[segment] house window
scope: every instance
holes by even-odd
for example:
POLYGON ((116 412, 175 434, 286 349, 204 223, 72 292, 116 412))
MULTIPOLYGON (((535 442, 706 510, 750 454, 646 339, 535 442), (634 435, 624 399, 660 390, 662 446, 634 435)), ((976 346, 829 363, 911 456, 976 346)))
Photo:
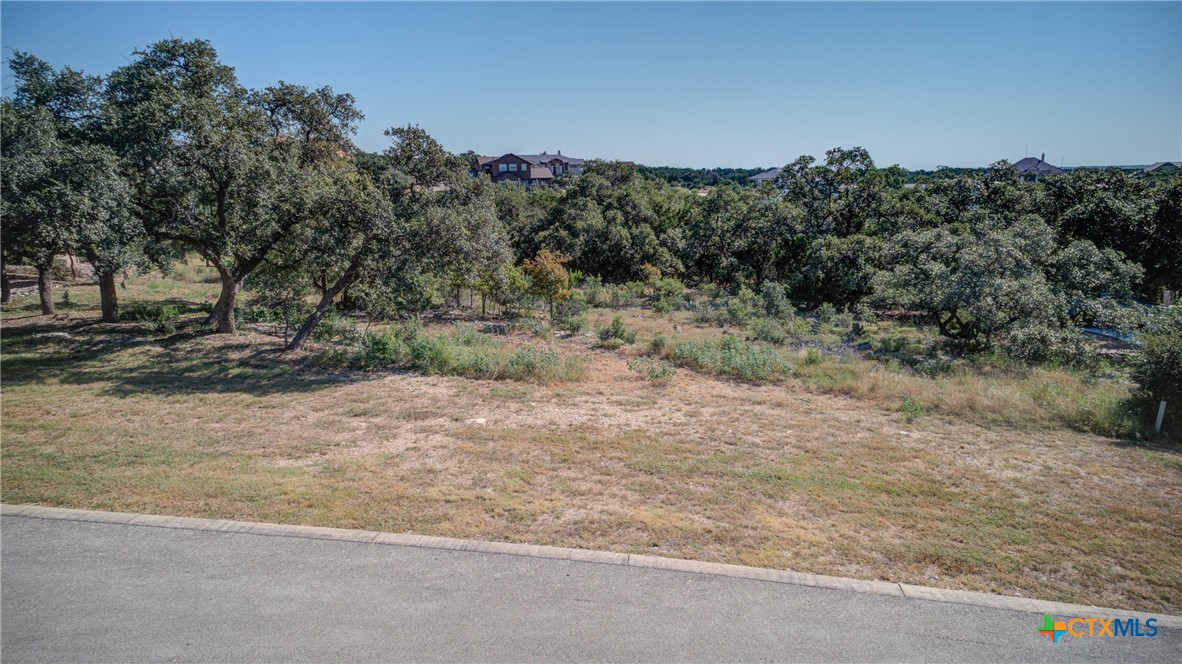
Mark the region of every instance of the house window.
POLYGON ((514 163, 510 163, 512 164, 509 164, 509 170, 512 171, 517 171, 518 169, 518 164, 514 163))
POLYGON ((507 165, 502 163, 503 164, 499 164, 499 172, 505 172, 507 169, 507 165))

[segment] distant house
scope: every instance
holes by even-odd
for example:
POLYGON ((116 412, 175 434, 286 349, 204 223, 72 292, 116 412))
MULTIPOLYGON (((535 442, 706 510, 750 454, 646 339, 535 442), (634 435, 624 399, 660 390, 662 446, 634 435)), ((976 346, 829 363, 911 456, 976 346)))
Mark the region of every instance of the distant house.
POLYGON ((1174 172, 1182 170, 1182 162, 1157 162, 1146 167, 1144 172, 1159 173, 1174 172))
POLYGON ((563 156, 560 151, 555 154, 544 152, 540 154, 521 154, 509 153, 499 157, 477 156, 474 171, 487 173, 494 182, 512 181, 531 186, 551 184, 555 177, 564 174, 581 174, 587 163, 582 159, 563 156))
POLYGON ((774 182, 779 175, 781 170, 780 168, 775 168, 762 172, 748 178, 749 181, 757 185, 767 182, 774 182))
POLYGON ((1038 181, 1050 175, 1061 175, 1067 173, 1062 169, 1045 162, 1045 152, 1041 157, 1037 158, 1033 157, 1026 157, 1015 163, 1014 166, 1018 172, 1020 178, 1024 181, 1038 181))

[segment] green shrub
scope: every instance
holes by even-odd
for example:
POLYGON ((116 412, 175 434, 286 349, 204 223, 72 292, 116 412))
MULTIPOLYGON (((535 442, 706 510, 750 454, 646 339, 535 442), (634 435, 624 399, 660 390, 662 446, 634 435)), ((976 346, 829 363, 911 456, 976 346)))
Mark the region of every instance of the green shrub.
POLYGON ((853 312, 854 320, 865 323, 876 323, 878 320, 877 316, 872 308, 866 302, 860 302, 854 306, 853 312))
POLYGON ((930 357, 924 359, 915 365, 914 370, 921 375, 928 377, 936 377, 946 375, 952 372, 953 364, 948 360, 938 357, 930 357))
POLYGON ((788 341, 789 335, 783 324, 775 320, 764 319, 760 318, 753 321, 750 327, 754 339, 771 343, 778 345, 783 345, 788 341))
POLYGON ((510 323, 507 327, 507 331, 511 332, 524 331, 537 338, 542 339, 547 339, 552 337, 552 327, 547 323, 531 318, 518 318, 510 323))
POLYGON ((665 298, 654 301, 652 305, 653 312, 660 315, 668 314, 678 309, 681 303, 679 299, 673 298, 665 298))
POLYGON ((1143 410, 1149 413, 1151 419, 1157 419, 1157 403, 1165 400, 1165 418, 1163 429, 1169 431, 1182 431, 1182 304, 1166 307, 1152 315, 1146 333, 1139 338, 1139 347, 1132 358, 1130 376, 1137 382, 1136 405, 1149 407, 1143 410))
POLYGON ((666 352, 668 345, 666 337, 663 334, 659 333, 649 342, 649 352, 654 355, 661 356, 666 352))
POLYGON ((1167 401, 1167 414, 1173 429, 1178 428, 1174 423, 1182 421, 1178 414, 1182 409, 1182 332, 1165 332, 1163 333, 1142 335, 1139 340, 1140 346, 1131 361, 1131 377, 1138 385, 1137 395, 1141 401, 1149 403, 1152 407, 1152 417, 1156 418, 1156 407, 1159 401, 1163 400, 1167 401))
POLYGON ((460 376, 472 378, 508 379, 537 382, 578 379, 582 374, 582 363, 576 358, 565 358, 557 351, 547 348, 527 348, 517 351, 493 338, 468 326, 459 326, 449 334, 432 337, 422 333, 422 326, 414 322, 398 329, 381 333, 359 335, 352 352, 346 358, 347 365, 355 369, 406 368, 427 374, 460 376))
POLYGON ((328 342, 350 341, 356 334, 356 330, 352 321, 331 310, 321 320, 313 332, 312 337, 315 341, 328 342))
POLYGON ((581 316, 562 317, 558 318, 554 321, 554 325, 559 329, 567 330, 571 335, 577 335, 586 328, 588 322, 586 316, 581 316))
POLYGON ((822 352, 815 348, 809 348, 803 352, 802 361, 806 366, 818 365, 824 362, 824 356, 822 352))
POLYGON ((749 290, 743 289, 738 295, 714 298, 694 310, 693 319, 696 323, 720 326, 730 325, 740 327, 744 327, 754 318, 763 311, 763 306, 758 297, 749 290))
POLYGON ((1085 342, 1083 335, 1078 330, 1055 328, 1040 324, 1035 324, 1012 329, 998 339, 998 349, 1011 358, 1033 365, 1045 364, 1076 368, 1081 368, 1095 365, 1098 359, 1085 342))
POLYGON ((176 323, 180 315, 177 307, 170 304, 143 302, 133 302, 121 310, 119 319, 143 323, 146 330, 151 334, 172 334, 176 332, 176 323))
POLYGON ((601 284, 597 280, 591 281, 589 277, 585 290, 587 302, 592 306, 618 309, 636 306, 642 301, 647 287, 644 282, 629 282, 622 284, 601 284))
POLYGON ((622 320, 622 316, 615 316, 608 327, 601 328, 598 332, 598 337, 601 342, 606 342, 613 339, 617 339, 624 343, 631 344, 635 343, 636 339, 636 332, 627 330, 622 320))
POLYGON ((744 289, 738 295, 727 299, 725 305, 727 316, 727 320, 731 325, 740 326, 746 326, 749 320, 755 316, 762 307, 756 296, 750 290, 744 289))
POLYGON ((605 340, 602 339, 595 344, 595 347, 604 350, 617 350, 625 345, 625 343, 622 339, 614 338, 610 338, 605 340))
POLYGON ((905 394, 900 409, 904 416, 906 422, 910 423, 925 413, 922 404, 912 398, 909 394, 905 394))
POLYGON ((676 369, 669 363, 655 360, 651 358, 636 358, 628 362, 628 367, 649 382, 660 384, 667 383, 676 373, 676 369))
POLYGON ((823 324, 830 324, 834 322, 837 317, 838 313, 835 306, 833 304, 826 302, 821 305, 817 312, 818 321, 823 324))
POLYGON ((677 346, 671 354, 671 359, 677 364, 699 372, 732 377, 752 382, 766 382, 780 380, 791 376, 793 372, 791 364, 777 351, 740 341, 730 334, 718 342, 702 341, 686 342, 677 346))
POLYGON ((761 287, 759 293, 761 298, 764 311, 768 317, 776 320, 789 319, 795 316, 795 310, 788 296, 788 288, 781 282, 765 282, 761 287))
POLYGON ((650 282, 650 288, 649 299, 655 313, 664 314, 679 309, 684 302, 685 285, 675 278, 663 278, 650 282))
POLYGON ((575 358, 564 358, 555 350, 547 348, 527 348, 519 351, 511 358, 505 368, 504 375, 508 378, 521 381, 546 382, 561 380, 574 380, 581 377, 584 369, 581 361, 575 358))
POLYGON ((473 346, 494 344, 496 339, 475 329, 472 325, 456 325, 451 334, 452 339, 458 344, 462 346, 473 346))
POLYGON ((407 355, 407 347, 396 335, 389 333, 371 334, 367 333, 362 335, 348 360, 349 366, 359 369, 374 369, 395 366, 405 362, 407 355))

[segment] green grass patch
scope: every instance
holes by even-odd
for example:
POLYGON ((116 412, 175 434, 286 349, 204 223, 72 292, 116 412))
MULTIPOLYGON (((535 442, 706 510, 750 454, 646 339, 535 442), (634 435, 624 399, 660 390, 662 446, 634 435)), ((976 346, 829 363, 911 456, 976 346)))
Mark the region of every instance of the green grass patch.
POLYGON ((349 350, 332 353, 334 361, 356 369, 403 368, 427 374, 459 376, 471 378, 504 379, 542 383, 580 379, 585 368, 579 359, 566 357, 553 348, 529 346, 517 349, 468 326, 458 326, 449 333, 433 336, 425 334, 420 326, 412 324, 381 332, 361 334, 349 350))
POLYGON ((774 382, 793 376, 793 367, 784 354, 777 350, 743 341, 729 334, 717 341, 689 341, 679 344, 667 353, 669 360, 676 364, 701 373, 730 377, 750 382, 774 382))

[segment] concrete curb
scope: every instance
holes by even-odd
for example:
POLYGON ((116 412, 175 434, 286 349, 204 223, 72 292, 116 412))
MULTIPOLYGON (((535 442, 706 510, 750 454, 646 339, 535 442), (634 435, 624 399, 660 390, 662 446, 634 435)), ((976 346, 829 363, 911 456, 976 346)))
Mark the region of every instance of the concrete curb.
POLYGON ((29 505, 0 505, 0 515, 16 517, 128 525, 137 526, 341 541, 542 558, 703 574, 828 589, 894 596, 900 598, 952 603, 1069 617, 1136 618, 1156 617, 1158 627, 1182 628, 1182 617, 966 591, 933 588, 900 583, 866 580, 662 557, 537 545, 460 539, 410 534, 292 525, 58 508, 29 505))

